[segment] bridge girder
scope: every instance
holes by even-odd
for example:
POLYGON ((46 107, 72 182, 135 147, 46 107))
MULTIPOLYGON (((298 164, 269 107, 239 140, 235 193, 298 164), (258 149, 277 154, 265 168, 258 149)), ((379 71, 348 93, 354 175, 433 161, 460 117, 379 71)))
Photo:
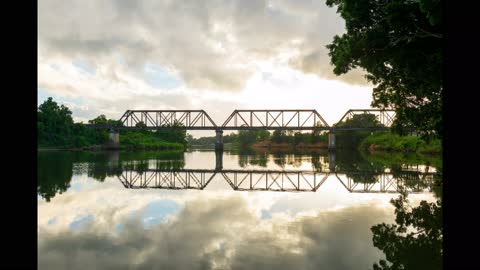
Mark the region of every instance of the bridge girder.
POLYGON ((384 130, 389 129, 395 117, 395 113, 393 110, 373 109, 352 109, 347 111, 335 125, 330 126, 316 110, 312 109, 305 109, 273 110, 266 109, 262 110, 234 110, 221 126, 217 126, 210 116, 203 110, 127 110, 120 119, 117 126, 92 124, 86 126, 93 128, 102 129, 127 130, 169 130, 173 129, 184 130, 293 130, 326 131, 339 130, 384 130), (356 115, 375 115, 376 119, 383 125, 377 126, 371 126, 361 123, 357 126, 337 126, 356 115), (143 125, 138 124, 142 121, 143 125))
POLYGON ((345 122, 357 116, 367 116, 371 115, 375 117, 375 119, 381 126, 372 125, 368 121, 367 117, 364 117, 360 123, 356 123, 359 125, 354 127, 360 129, 365 129, 369 128, 373 129, 377 128, 390 128, 395 118, 395 110, 377 109, 351 109, 346 112, 338 122, 333 125, 338 130, 342 129, 347 130, 347 128, 352 128, 345 122))
POLYGON ((316 110, 304 110, 300 109, 290 110, 235 110, 225 121, 222 125, 222 129, 240 130, 244 129, 249 130, 259 129, 264 130, 327 130, 331 127, 316 110))
POLYGON ((120 125, 119 129, 183 129, 187 128, 192 129, 192 128, 207 129, 216 129, 217 126, 208 114, 203 110, 127 110, 119 121, 120 125), (145 125, 138 125, 142 122, 145 125))

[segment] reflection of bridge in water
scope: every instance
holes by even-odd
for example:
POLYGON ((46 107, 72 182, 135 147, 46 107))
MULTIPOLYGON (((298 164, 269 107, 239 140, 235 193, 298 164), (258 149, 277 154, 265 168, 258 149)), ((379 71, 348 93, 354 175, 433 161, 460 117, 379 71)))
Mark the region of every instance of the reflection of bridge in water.
POLYGON ((429 188, 433 186, 435 173, 415 171, 403 171, 395 173, 339 172, 296 171, 272 170, 235 170, 219 169, 213 170, 199 169, 160 170, 148 169, 140 171, 129 170, 122 173, 118 178, 125 188, 136 189, 194 189, 203 190, 212 180, 216 175, 220 175, 235 191, 272 191, 295 192, 315 192, 330 176, 334 176, 350 193, 396 193, 403 189, 410 193, 430 192, 429 188), (373 181, 358 182, 353 178, 366 176, 373 177, 373 181))

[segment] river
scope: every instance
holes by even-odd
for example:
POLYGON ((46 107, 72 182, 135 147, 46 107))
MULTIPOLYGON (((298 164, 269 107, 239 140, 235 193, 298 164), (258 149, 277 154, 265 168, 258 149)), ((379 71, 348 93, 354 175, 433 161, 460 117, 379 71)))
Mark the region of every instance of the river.
POLYGON ((385 258, 385 254, 373 244, 371 227, 380 223, 395 224, 394 208, 389 200, 399 197, 399 191, 405 189, 412 206, 417 206, 421 201, 434 202, 442 195, 437 182, 441 168, 441 159, 399 154, 368 155, 350 151, 338 151, 334 155, 327 153, 280 153, 241 151, 226 151, 220 154, 210 151, 191 150, 185 153, 173 152, 82 152, 52 151, 38 153, 38 269, 371 269, 373 264, 385 258))

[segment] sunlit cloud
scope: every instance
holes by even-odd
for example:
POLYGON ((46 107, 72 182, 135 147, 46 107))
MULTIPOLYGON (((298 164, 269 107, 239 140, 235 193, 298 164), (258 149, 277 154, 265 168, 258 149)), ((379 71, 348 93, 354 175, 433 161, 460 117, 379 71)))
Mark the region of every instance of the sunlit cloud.
POLYGON ((39 2, 38 16, 38 89, 43 89, 43 93, 39 94, 39 103, 50 95, 72 108, 74 120, 84 122, 101 114, 117 120, 127 109, 205 109, 220 125, 235 108, 316 108, 329 123, 333 122, 348 109, 370 107, 372 86, 364 79, 362 71, 356 70, 342 76, 335 76, 325 46, 332 41, 334 35, 344 33, 344 22, 334 9, 327 7, 324 0, 312 1, 295 1, 291 0, 273 1, 186 1, 69 1, 48 0, 39 2))

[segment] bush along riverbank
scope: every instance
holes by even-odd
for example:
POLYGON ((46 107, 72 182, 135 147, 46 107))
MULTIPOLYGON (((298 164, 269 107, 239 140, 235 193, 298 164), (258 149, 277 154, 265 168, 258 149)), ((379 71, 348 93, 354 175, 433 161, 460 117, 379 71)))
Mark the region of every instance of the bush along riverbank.
POLYGON ((95 144, 79 146, 70 145, 70 146, 53 146, 48 147, 39 145, 38 149, 39 151, 60 150, 68 150, 79 151, 86 150, 90 151, 103 150, 166 150, 185 151, 185 145, 181 143, 170 142, 159 139, 155 135, 146 133, 138 132, 128 132, 119 135, 120 145, 117 147, 113 147, 107 144, 95 144))
POLYGON ((425 140, 420 137, 412 136, 401 136, 394 134, 380 134, 376 135, 374 134, 363 139, 359 147, 362 150, 366 150, 370 152, 382 151, 403 152, 413 152, 425 154, 442 154, 442 145, 440 139, 435 139, 425 140))
POLYGON ((152 149, 159 150, 185 150, 185 145, 181 143, 164 141, 155 136, 152 132, 146 131, 148 132, 127 132, 124 134, 120 134, 119 141, 120 139, 120 149, 149 149, 154 150, 152 149))
MULTIPOLYGON (((151 131, 146 130, 124 131, 120 131, 119 136, 120 143, 119 147, 115 147, 109 146, 109 131, 104 129, 94 129, 88 128, 82 123, 74 123, 71 110, 64 105, 57 104, 52 98, 48 98, 45 102, 40 105, 37 110, 37 147, 39 151, 58 150, 74 150, 78 151, 85 150, 93 151, 98 150, 112 149, 141 150, 173 150, 184 151, 187 145, 186 136, 186 130, 182 129, 178 129, 151 131)), ((95 123, 102 125, 115 125, 120 124, 116 121, 111 119, 107 119, 105 115, 101 115, 87 122, 91 124, 95 123)), ((140 121, 135 125, 138 127, 146 127, 145 123, 140 121)), ((180 125, 178 122, 171 125, 180 125)))

